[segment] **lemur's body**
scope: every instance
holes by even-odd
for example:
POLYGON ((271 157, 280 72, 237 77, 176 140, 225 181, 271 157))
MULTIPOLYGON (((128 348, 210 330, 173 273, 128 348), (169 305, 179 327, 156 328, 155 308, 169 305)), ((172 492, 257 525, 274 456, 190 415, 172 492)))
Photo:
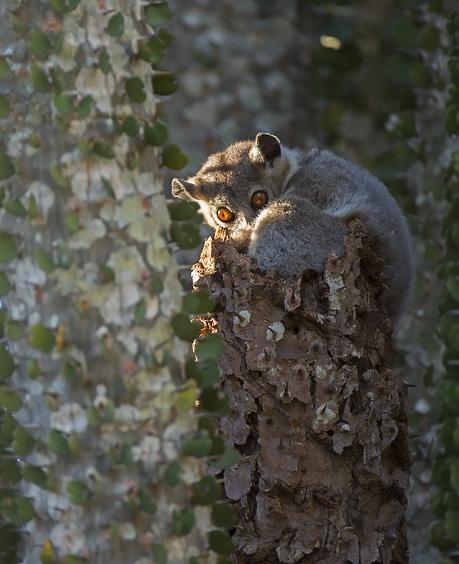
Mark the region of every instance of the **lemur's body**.
POLYGON ((284 275, 296 274, 307 268, 322 270, 330 253, 342 254, 343 248, 343 237, 347 230, 346 221, 352 218, 359 218, 364 222, 375 240, 377 251, 384 260, 384 274, 389 290, 389 307, 393 317, 398 317, 411 288, 414 272, 414 262, 409 233, 405 218, 385 186, 367 171, 327 151, 314 150, 306 155, 282 146, 276 137, 268 134, 258 134, 255 141, 235 143, 222 152, 210 156, 195 176, 187 180, 173 179, 173 195, 198 200, 207 223, 216 228, 226 228, 231 239, 247 242, 250 255, 256 259, 261 269, 273 268, 284 275))

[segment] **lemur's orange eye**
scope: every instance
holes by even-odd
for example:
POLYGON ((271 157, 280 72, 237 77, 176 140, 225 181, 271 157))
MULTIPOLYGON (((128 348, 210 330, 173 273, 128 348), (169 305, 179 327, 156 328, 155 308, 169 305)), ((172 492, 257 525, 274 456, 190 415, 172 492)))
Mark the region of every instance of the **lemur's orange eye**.
POLYGON ((224 207, 222 207, 217 210, 217 216, 219 220, 226 223, 232 221, 234 217, 234 213, 232 212, 228 209, 224 207))
POLYGON ((255 209, 260 209, 265 206, 268 202, 268 196, 266 192, 261 190, 254 192, 251 198, 251 207, 255 209))

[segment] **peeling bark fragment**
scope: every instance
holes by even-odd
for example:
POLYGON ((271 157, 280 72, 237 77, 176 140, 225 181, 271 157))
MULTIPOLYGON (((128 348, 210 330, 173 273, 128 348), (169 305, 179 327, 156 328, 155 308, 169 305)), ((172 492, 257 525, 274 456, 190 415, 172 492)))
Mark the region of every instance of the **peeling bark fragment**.
POLYGON ((208 239, 193 272, 195 287, 208 289, 218 303, 213 319, 206 318, 204 332, 219 330, 227 345, 221 364, 222 383, 229 397, 230 411, 220 422, 222 433, 242 454, 240 461, 223 474, 226 495, 239 507, 239 524, 232 537, 237 549, 234 561, 240 563, 309 563, 402 564, 408 562, 405 528, 406 492, 410 462, 405 409, 406 385, 392 369, 391 323, 385 310, 381 260, 373 252, 370 239, 361 223, 355 220, 345 240, 345 256, 329 258, 324 275, 310 270, 293 279, 282 278, 273 272, 260 273, 247 256, 239 253, 230 243, 208 239), (243 324, 239 318, 240 312, 244 312, 243 324))

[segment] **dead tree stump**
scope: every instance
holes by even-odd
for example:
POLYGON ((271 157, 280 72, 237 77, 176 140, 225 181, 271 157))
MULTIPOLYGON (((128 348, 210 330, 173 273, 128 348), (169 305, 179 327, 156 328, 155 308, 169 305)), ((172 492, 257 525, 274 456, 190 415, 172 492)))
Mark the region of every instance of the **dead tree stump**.
POLYGON ((208 289, 218 303, 214 316, 201 319, 207 331, 215 331, 216 324, 227 346, 221 362, 222 384, 229 398, 231 412, 219 421, 222 433, 241 453, 241 461, 223 473, 225 495, 238 507, 239 523, 232 537, 237 550, 233 560, 239 563, 404 564, 409 561, 405 530, 406 494, 410 461, 407 437, 406 406, 406 385, 391 367, 393 354, 391 322, 385 310, 381 262, 372 249, 371 240, 360 222, 354 221, 345 242, 345 256, 329 258, 325 272, 306 271, 296 279, 285 279, 273 272, 261 273, 247 256, 238 252, 231 243, 208 239, 193 272, 194 286, 208 289))

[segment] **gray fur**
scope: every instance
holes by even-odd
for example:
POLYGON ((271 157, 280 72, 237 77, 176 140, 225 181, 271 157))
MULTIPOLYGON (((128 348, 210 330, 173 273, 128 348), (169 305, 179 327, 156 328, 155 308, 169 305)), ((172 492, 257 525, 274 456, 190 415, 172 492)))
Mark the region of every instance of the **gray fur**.
POLYGON ((410 291, 414 275, 414 258, 406 220, 386 187, 367 171, 325 150, 315 149, 306 155, 282 146, 276 137, 266 140, 269 134, 259 134, 256 140, 236 143, 222 152, 210 156, 196 175, 180 185, 184 190, 176 191, 179 197, 192 198, 195 193, 206 221, 214 228, 226 228, 229 236, 237 242, 247 245, 249 254, 256 259, 261 270, 272 268, 284 275, 294 275, 309 267, 323 271, 326 259, 333 252, 340 256, 343 250, 343 237, 347 230, 346 222, 352 218, 359 218, 366 224, 376 243, 376 250, 384 260, 384 274, 390 293, 388 306, 394 318, 399 317, 410 291), (261 211, 254 211, 250 206, 250 197, 257 190, 265 190, 269 197, 269 204, 261 211), (232 224, 224 224, 217 219, 216 210, 223 205, 236 214, 232 224), (276 141, 281 148, 280 155, 272 160, 273 145, 276 141), (270 151, 262 151, 266 145, 270 151))

